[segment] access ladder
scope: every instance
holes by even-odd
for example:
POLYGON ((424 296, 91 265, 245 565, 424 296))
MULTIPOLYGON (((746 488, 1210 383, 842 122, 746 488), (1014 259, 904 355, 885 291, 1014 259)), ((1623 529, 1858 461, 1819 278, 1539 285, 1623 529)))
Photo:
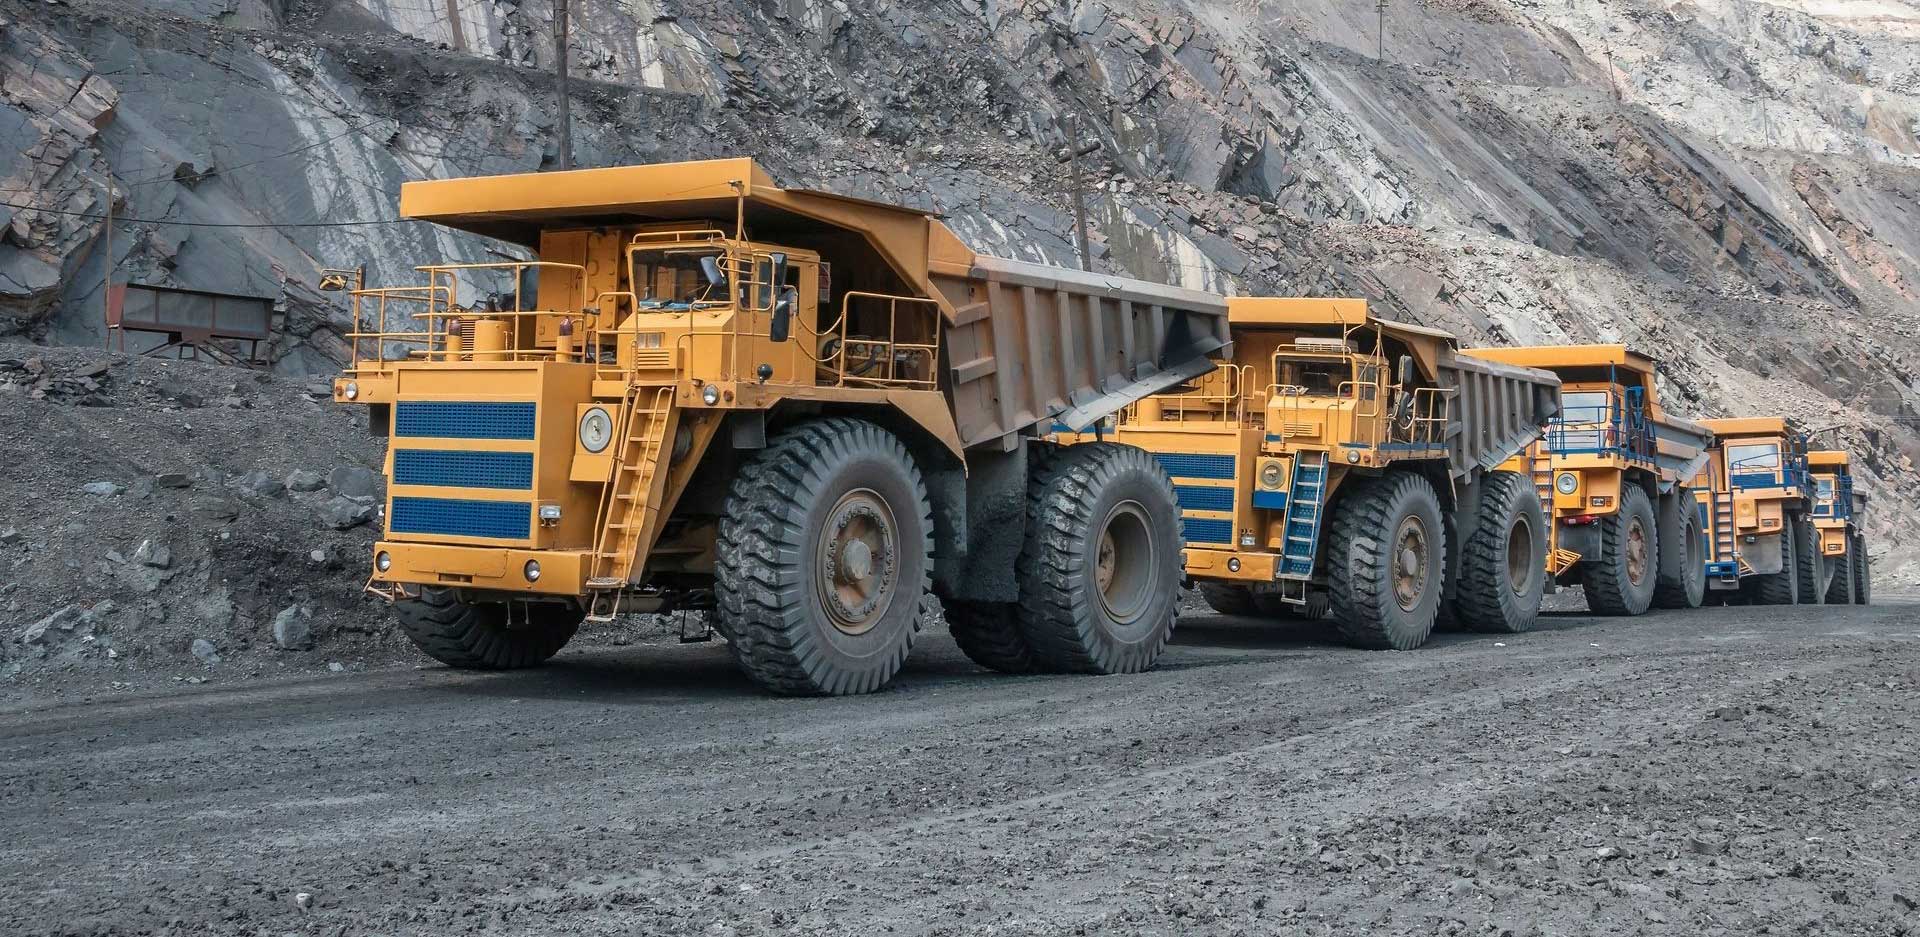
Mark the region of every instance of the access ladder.
POLYGON ((586 586, 590 595, 588 620, 599 622, 611 621, 617 614, 620 595, 632 584, 639 557, 651 539, 658 518, 655 482, 661 471, 664 437, 673 419, 673 385, 632 384, 622 402, 622 434, 599 510, 599 523, 586 586))
POLYGON ((1299 453, 1295 461, 1285 523, 1280 576, 1289 578, 1308 579, 1313 575, 1318 539, 1322 525, 1328 458, 1325 451, 1307 450, 1299 453))

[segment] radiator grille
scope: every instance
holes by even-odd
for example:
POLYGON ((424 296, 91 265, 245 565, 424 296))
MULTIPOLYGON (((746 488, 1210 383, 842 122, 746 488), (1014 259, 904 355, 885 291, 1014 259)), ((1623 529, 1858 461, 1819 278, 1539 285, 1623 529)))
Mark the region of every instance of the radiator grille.
POLYGON ((404 485, 522 490, 532 488, 533 454, 517 452, 480 452, 400 449, 394 452, 394 483, 404 485))
POLYGON ((505 540, 523 540, 528 538, 531 528, 531 504, 527 502, 504 502, 458 499, 415 497, 393 497, 389 527, 393 533, 446 535, 505 540))
POLYGON ((1159 453, 1155 457, 1170 477, 1217 479, 1230 479, 1234 477, 1235 457, 1230 455, 1159 453))
POLYGON ((1232 511, 1234 504, 1234 491, 1230 488, 1175 485, 1175 489, 1178 505, 1182 510, 1232 511))
POLYGON ((1184 539, 1190 543, 1215 544, 1232 544, 1232 524, 1229 520, 1214 519, 1182 518, 1182 530, 1184 539))
POLYGON ((395 409, 395 435, 403 437, 533 440, 535 431, 535 404, 531 402, 475 402, 399 401, 395 409))

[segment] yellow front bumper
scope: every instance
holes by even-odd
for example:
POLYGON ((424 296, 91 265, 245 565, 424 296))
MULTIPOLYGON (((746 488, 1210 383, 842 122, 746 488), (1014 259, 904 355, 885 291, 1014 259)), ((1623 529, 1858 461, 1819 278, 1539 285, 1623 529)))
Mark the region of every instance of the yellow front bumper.
POLYGON ((1188 547, 1185 551, 1185 570, 1188 575, 1196 579, 1253 582, 1272 582, 1276 577, 1276 569, 1280 558, 1278 554, 1249 551, 1219 550, 1188 547))
POLYGON ((548 595, 581 596, 586 592, 585 581, 589 565, 587 552, 444 545, 381 541, 373 546, 373 582, 414 586, 435 586, 548 595), (529 560, 539 563, 539 578, 530 581, 526 574, 529 560), (389 559, 388 569, 380 570, 378 560, 383 552, 389 559))

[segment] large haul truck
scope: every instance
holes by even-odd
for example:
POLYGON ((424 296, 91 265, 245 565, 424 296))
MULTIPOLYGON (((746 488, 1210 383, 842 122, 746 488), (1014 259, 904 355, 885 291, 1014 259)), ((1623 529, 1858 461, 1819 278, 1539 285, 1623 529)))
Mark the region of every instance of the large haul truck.
POLYGON ((1544 437, 1505 467, 1531 476, 1550 521, 1546 573, 1559 585, 1581 585, 1591 612, 1606 615, 1639 615, 1651 608, 1697 608, 1705 598, 1705 538, 1690 484, 1706 462, 1713 433, 1703 425, 1667 413, 1658 401, 1655 360, 1621 345, 1572 345, 1469 349, 1477 357, 1552 371, 1561 378, 1561 410, 1544 437))
POLYGON ((1807 454, 1813 489, 1812 524, 1818 536, 1819 551, 1827 569, 1827 582, 1823 596, 1824 604, 1869 604, 1871 592, 1871 564, 1862 523, 1868 499, 1867 491, 1854 483, 1848 453, 1836 450, 1813 450, 1807 454))
POLYGON ((1466 356, 1449 333, 1377 318, 1360 299, 1235 298, 1227 301, 1235 352, 1231 362, 1186 388, 1141 401, 1099 436, 1152 451, 1176 484, 1187 546, 1184 567, 1211 606, 1223 612, 1329 616, 1349 644, 1369 648, 1412 649, 1426 641, 1443 611, 1470 627, 1493 632, 1524 632, 1536 619, 1544 585, 1545 521, 1529 476, 1499 467, 1538 438, 1558 407, 1558 379, 1548 372, 1466 356))
POLYGON ((1806 434, 1798 423, 1786 417, 1747 417, 1703 421, 1717 437, 1708 461, 1693 483, 1709 546, 1706 567, 1708 605, 1740 601, 1764 605, 1819 604, 1824 598, 1824 567, 1812 518, 1814 492, 1809 471, 1806 434))
POLYGON ((456 667, 505 668, 541 663, 567 642, 581 622, 626 612, 708 607, 741 668, 763 686, 781 693, 858 693, 884 686, 898 670, 939 595, 954 620, 1019 634, 1033 668, 1111 673, 1150 667, 1173 627, 1179 570, 1178 512, 1169 480, 1145 451, 1111 444, 1058 453, 1034 440, 1059 424, 1081 429, 1148 395, 1210 372, 1229 347, 1225 301, 1213 294, 978 255, 924 212, 778 185, 748 159, 407 183, 399 198, 402 216, 508 241, 537 259, 426 266, 419 286, 353 289, 355 357, 335 385, 335 398, 371 407, 371 427, 390 437, 384 537, 373 547, 370 587, 393 599, 402 628, 425 653, 456 667))

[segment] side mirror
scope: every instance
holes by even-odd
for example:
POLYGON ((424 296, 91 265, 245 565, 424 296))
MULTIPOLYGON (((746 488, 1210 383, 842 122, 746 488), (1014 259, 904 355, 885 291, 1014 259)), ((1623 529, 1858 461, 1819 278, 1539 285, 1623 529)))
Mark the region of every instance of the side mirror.
POLYGON ((727 279, 725 274, 722 270, 716 257, 710 255, 701 257, 700 264, 704 275, 710 286, 724 292, 727 288, 727 279))
POLYGON ((783 252, 774 252, 769 255, 771 263, 770 285, 776 296, 785 288, 788 269, 788 256, 783 252))
POLYGON ((1403 387, 1412 383, 1414 378, 1414 363, 1412 357, 1403 355, 1398 360, 1398 383, 1403 387))
POLYGON ((785 342, 789 339, 792 314, 797 296, 797 291, 790 289, 782 290, 779 300, 774 305, 769 326, 769 339, 774 342, 785 342))

